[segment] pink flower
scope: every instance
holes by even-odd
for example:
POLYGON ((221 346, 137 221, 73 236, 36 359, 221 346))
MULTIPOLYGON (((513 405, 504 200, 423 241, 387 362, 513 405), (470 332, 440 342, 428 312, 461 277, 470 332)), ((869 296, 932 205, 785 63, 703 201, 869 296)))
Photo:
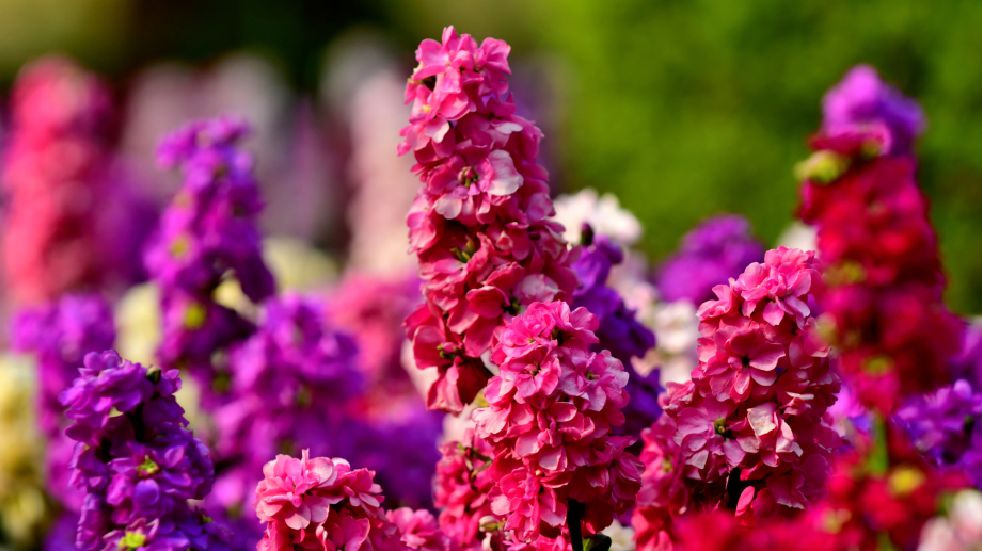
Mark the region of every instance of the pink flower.
POLYGON ((408 316, 406 327, 411 339, 417 368, 438 370, 427 401, 430 407, 456 412, 470 402, 490 376, 481 359, 492 347, 507 319, 533 303, 561 300, 574 291, 577 281, 569 265, 569 251, 559 226, 547 218, 554 214, 545 171, 536 161, 541 133, 531 122, 515 115, 515 105, 508 91, 507 43, 490 38, 479 44, 469 35, 459 35, 451 26, 444 31, 441 41, 424 40, 416 51, 418 64, 406 88, 406 102, 412 104, 410 125, 402 130, 401 153, 413 152, 422 185, 409 215, 410 243, 418 261, 427 313, 408 316))
POLYGON ((261 522, 280 520, 293 530, 302 530, 312 523, 322 523, 327 517, 330 505, 341 500, 323 494, 336 482, 337 474, 333 461, 325 458, 309 458, 308 451, 304 450, 300 459, 280 454, 263 468, 265 479, 256 487, 256 512, 261 522))
POLYGON ((484 394, 488 405, 472 412, 477 434, 490 448, 490 469, 496 481, 491 494, 491 513, 504 520, 506 529, 514 532, 514 537, 525 544, 559 536, 567 521, 567 503, 573 500, 585 505, 584 529, 599 532, 632 503, 641 471, 636 459, 625 451, 632 439, 609 436, 612 428, 625 422, 621 409, 627 402, 627 375, 620 362, 606 351, 594 353, 596 318, 583 308, 572 310, 563 302, 534 303, 514 318, 502 329, 490 356, 501 372, 490 380, 484 394))
POLYGON ((309 458, 309 451, 304 449, 300 459, 280 454, 264 466, 264 478, 256 488, 256 512, 259 520, 265 524, 265 533, 257 548, 263 551, 286 551, 296 549, 305 549, 329 551, 359 549, 364 546, 376 549, 397 549, 393 546, 398 540, 398 531, 386 518, 380 506, 382 499, 380 486, 374 482, 374 473, 365 469, 352 469, 346 460, 339 458, 309 458))
POLYGON ((406 506, 386 512, 386 518, 397 527, 401 541, 408 549, 424 551, 447 551, 453 548, 448 536, 441 531, 436 520, 430 512, 422 509, 416 511, 406 506))
POLYGON ((821 498, 832 454, 841 443, 825 412, 835 401, 839 385, 836 373, 829 367, 828 348, 816 337, 811 305, 819 280, 814 254, 785 248, 768 251, 763 262, 750 264, 740 277, 714 289, 717 299, 700 306, 699 364, 685 385, 669 385, 663 408, 664 414, 646 435, 645 469, 634 523, 638 531, 640 550, 671 549, 679 537, 673 518, 689 511, 704 509, 732 509, 736 516, 766 516, 803 508, 821 498))

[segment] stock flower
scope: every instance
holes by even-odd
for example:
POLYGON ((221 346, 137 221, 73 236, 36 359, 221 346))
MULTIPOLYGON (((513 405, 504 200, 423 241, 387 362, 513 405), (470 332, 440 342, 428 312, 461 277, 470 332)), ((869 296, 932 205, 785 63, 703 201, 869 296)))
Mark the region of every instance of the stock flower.
POLYGON ((630 247, 640 239, 642 231, 641 224, 633 214, 621 207, 616 196, 610 193, 601 195, 595 190, 588 188, 573 194, 561 195, 555 199, 555 220, 564 226, 566 240, 571 243, 583 243, 585 233, 593 233, 604 236, 622 247, 630 247), (585 226, 589 226, 589 232, 584 232, 585 226))
POLYGON ((255 176, 252 156, 240 149, 239 142, 249 133, 246 124, 228 117, 194 122, 168 136, 159 147, 158 160, 163 167, 181 169, 184 178, 183 187, 161 218, 160 225, 145 255, 147 270, 159 287, 162 313, 162 334, 157 357, 164 367, 186 366, 204 391, 208 404, 218 401, 220 378, 212 362, 212 354, 250 335, 252 327, 238 312, 216 302, 215 293, 225 275, 233 275, 247 298, 257 303, 269 297, 274 292, 274 280, 262 257, 257 217, 263 206, 255 176))
POLYGON ((849 129, 880 125, 886 128, 889 139, 888 149, 892 154, 911 155, 917 137, 923 131, 925 123, 921 109, 915 101, 905 97, 897 90, 882 81, 874 68, 860 64, 847 72, 842 81, 829 90, 823 100, 823 131, 830 134, 836 134, 849 129))
POLYGON ((843 375, 862 404, 889 415, 906 397, 926 393, 951 382, 950 360, 960 348, 962 324, 942 303, 944 283, 935 233, 928 219, 927 206, 914 177, 914 160, 903 156, 885 156, 875 134, 856 132, 844 135, 822 135, 813 139, 814 158, 838 159, 838 169, 826 175, 805 169, 800 214, 803 220, 816 226, 818 251, 826 267, 827 290, 818 294, 818 303, 824 313, 825 336, 839 348, 843 375))
POLYGON ((982 392, 973 389, 966 380, 959 379, 951 386, 942 388, 933 393, 913 399, 897 411, 896 418, 906 430, 916 448, 928 456, 937 467, 955 467, 968 474, 972 483, 977 487, 982 487, 982 392))
POLYGON ((154 218, 152 209, 137 195, 120 168, 112 149, 112 105, 107 87, 94 76, 67 59, 48 57, 27 65, 18 76, 11 96, 11 125, 5 149, 3 172, 4 210, 4 235, 0 243, 9 295, 17 305, 36 304, 54 300, 66 292, 116 291, 143 275, 139 263, 133 263, 154 218), (97 198, 113 197, 109 202, 97 198))
POLYGON ((478 543, 483 521, 493 518, 489 494, 496 481, 490 468, 491 450, 489 443, 476 436, 473 424, 469 422, 459 440, 447 440, 441 447, 441 454, 434 479, 434 505, 440 509, 439 526, 455 545, 461 548, 470 548, 478 543))
POLYGON ((230 463, 217 484, 213 499, 227 507, 249 502, 254 475, 279 450, 312 448, 313 453, 347 451, 349 439, 341 437, 341 428, 349 420, 346 409, 361 392, 364 378, 356 366, 358 350, 350 335, 332 327, 324 315, 322 305, 305 296, 289 294, 266 302, 257 330, 249 339, 234 346, 229 353, 229 363, 234 375, 230 382, 229 400, 214 411, 217 434, 216 451, 230 463))
POLYGON ((0 356, 0 442, 5 443, 0 453, 0 535, 15 548, 30 548, 37 545, 37 538, 41 528, 54 515, 45 497, 44 461, 45 447, 44 436, 38 426, 34 404, 38 390, 38 373, 25 358, 5 354, 0 356))
POLYGON ((721 215, 705 221, 684 236, 679 250, 675 255, 664 261, 658 270, 657 285, 663 299, 670 302, 686 300, 697 306, 712 297, 713 286, 727 283, 728 278, 736 276, 750 263, 761 260, 764 248, 750 236, 748 221, 737 215, 721 215))
POLYGON ((425 40, 416 51, 418 64, 406 88, 406 102, 412 104, 409 126, 402 130, 401 154, 412 152, 416 161, 413 170, 423 182, 408 216, 411 249, 417 258, 425 303, 407 318, 407 331, 412 341, 416 368, 436 370, 437 375, 427 394, 429 407, 458 412, 475 397, 491 375, 480 358, 493 346, 495 330, 528 304, 565 298, 576 287, 576 278, 568 265, 568 248, 562 237, 562 227, 548 218, 553 212, 545 170, 536 162, 541 132, 529 121, 518 116, 507 86, 509 47, 503 41, 488 38, 478 45, 471 35, 460 35, 451 27, 446 28, 441 41, 425 40))
POLYGON ((498 481, 491 493, 491 509, 518 541, 529 543, 540 537, 555 538, 566 523, 569 503, 582 503, 587 534, 596 534, 631 505, 641 472, 636 459, 624 450, 634 439, 610 435, 613 428, 625 422, 621 409, 627 402, 627 375, 620 362, 607 351, 591 352, 598 320, 584 308, 571 309, 565 302, 534 303, 508 323, 490 357, 501 372, 490 380, 484 395, 488 405, 473 412, 477 436, 487 441, 491 452, 491 470, 498 481))
POLYGON ((224 523, 207 519, 193 502, 204 499, 211 488, 214 471, 207 449, 188 429, 183 410, 176 402, 173 394, 181 387, 177 371, 148 370, 140 365, 123 360, 114 351, 87 354, 78 378, 61 396, 71 423, 65 433, 77 441, 71 482, 84 493, 76 540, 78 550, 95 550, 109 548, 185 550, 195 548, 234 549, 236 544, 224 531, 224 523))
POLYGON ((80 505, 81 496, 68 484, 69 467, 74 447, 73 442, 64 435, 66 421, 59 394, 70 387, 83 365, 83 357, 90 352, 103 352, 113 347, 115 336, 112 312, 106 300, 97 295, 66 295, 52 304, 21 310, 14 319, 12 334, 13 346, 20 351, 30 353, 36 357, 39 386, 37 400, 39 425, 47 441, 45 467, 48 491, 64 506, 75 511, 80 505))
MULTIPOLYGON (((267 463, 263 470, 264 478, 256 487, 256 514, 265 527, 265 533, 257 548, 272 551, 299 549, 310 549, 331 551, 364 548, 381 550, 399 549, 400 537, 404 535, 397 526, 390 522, 380 505, 382 501, 381 488, 373 481, 373 473, 365 469, 352 469, 349 463, 341 458, 311 457, 305 449, 299 459, 285 455, 278 455, 267 463)), ((403 522, 401 527, 409 531, 408 522, 403 522)))
POLYGON ((841 443, 826 414, 840 385, 829 364, 828 348, 815 337, 814 294, 822 288, 814 253, 780 247, 766 252, 763 262, 750 264, 740 276, 714 289, 717 299, 705 302, 698 310, 700 320, 699 361, 690 381, 680 385, 671 384, 664 400, 664 414, 645 435, 645 471, 633 522, 644 549, 667 548, 678 536, 671 521, 686 511, 718 508, 733 509, 736 516, 762 517, 773 513, 804 508, 821 497, 832 456, 841 443))

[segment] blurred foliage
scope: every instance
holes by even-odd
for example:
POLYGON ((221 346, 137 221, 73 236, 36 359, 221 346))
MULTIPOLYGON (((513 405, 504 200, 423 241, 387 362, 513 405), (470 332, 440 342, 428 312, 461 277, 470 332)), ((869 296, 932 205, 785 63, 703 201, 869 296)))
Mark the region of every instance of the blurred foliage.
POLYGON ((317 63, 323 47, 339 32, 358 24, 382 28, 403 52, 408 71, 413 46, 423 36, 437 36, 446 23, 479 36, 493 34, 512 42, 515 59, 548 58, 560 80, 552 89, 562 90, 560 130, 547 136, 567 187, 591 186, 616 193, 646 224, 645 248, 658 259, 674 248, 683 232, 707 216, 724 211, 747 214, 760 238, 770 243, 792 219, 798 193, 791 167, 806 155, 805 139, 819 125, 821 95, 855 63, 871 63, 883 77, 923 103, 929 126, 920 148, 922 186, 933 200, 932 211, 951 278, 950 301, 961 312, 982 312, 982 58, 982 3, 971 1, 868 0, 863 2, 758 0, 751 2, 625 0, 609 1, 579 0, 372 0, 350 4, 302 0, 269 3, 262 0, 167 1, 79 0, 0 0, 0 8, 35 6, 66 7, 56 20, 79 16, 80 28, 69 32, 53 23, 25 28, 0 17, 0 68, 6 76, 12 62, 38 50, 38 30, 54 28, 55 46, 72 51, 99 69, 127 72, 158 56, 203 60, 232 48, 260 49, 280 60, 293 85, 311 90, 316 86, 317 63))
POLYGON ((882 0, 860 2, 759 0, 750 2, 620 0, 615 2, 488 0, 455 7, 449 15, 443 2, 424 2, 429 13, 408 20, 425 23, 430 35, 438 32, 432 21, 451 21, 471 33, 523 34, 515 41, 553 50, 566 64, 568 111, 562 126, 560 154, 572 187, 590 186, 612 191, 646 223, 645 247, 658 258, 673 249, 682 233, 703 218, 724 210, 748 215, 759 237, 770 243, 793 218, 798 186, 791 175, 793 164, 806 156, 805 139, 820 123, 822 94, 852 66, 861 62, 876 66, 881 76, 921 102, 929 123, 920 148, 920 181, 930 200, 950 278, 949 301, 959 312, 982 312, 982 3, 969 1, 933 2, 882 0))

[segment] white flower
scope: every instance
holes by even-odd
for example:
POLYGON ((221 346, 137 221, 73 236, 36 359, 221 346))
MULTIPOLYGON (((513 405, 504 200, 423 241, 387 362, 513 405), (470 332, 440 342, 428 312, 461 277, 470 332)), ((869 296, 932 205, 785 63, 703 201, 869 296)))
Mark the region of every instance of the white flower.
POLYGON ((779 236, 777 240, 777 245, 806 250, 815 250, 816 244, 816 233, 813 227, 798 222, 794 222, 785 228, 779 236))
POLYGON ((937 517, 927 522, 922 529, 918 551, 982 551, 982 493, 976 490, 964 490, 955 495, 950 506, 947 517, 937 517))
POLYGON ((642 230, 641 224, 633 214, 620 207, 617 197, 611 194, 600 196, 594 189, 586 189, 574 194, 561 195, 555 199, 556 220, 566 227, 565 237, 569 243, 577 244, 582 241, 582 227, 584 223, 589 224, 597 234, 602 235, 624 247, 632 246, 640 238, 642 230))
POLYGON ((661 371, 661 381, 663 385, 670 382, 681 383, 688 380, 697 363, 698 318, 695 306, 686 301, 680 301, 669 303, 660 303, 656 305, 653 316, 653 330, 656 336, 657 344, 656 353, 661 371))

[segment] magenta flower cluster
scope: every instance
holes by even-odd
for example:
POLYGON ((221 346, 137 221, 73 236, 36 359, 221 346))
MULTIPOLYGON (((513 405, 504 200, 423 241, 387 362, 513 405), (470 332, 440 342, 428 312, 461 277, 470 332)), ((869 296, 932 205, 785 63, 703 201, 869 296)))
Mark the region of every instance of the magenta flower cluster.
POLYGON ((436 521, 430 513, 403 508, 387 511, 382 506, 383 497, 380 486, 374 482, 374 473, 366 469, 353 469, 345 459, 310 456, 304 449, 300 459, 280 454, 263 467, 264 478, 256 488, 256 514, 265 527, 264 536, 257 546, 258 551, 292 551, 297 549, 328 550, 370 549, 378 551, 418 550, 423 551, 449 551, 449 540, 436 527, 436 521))
POLYGON ((417 65, 406 88, 406 101, 412 104, 411 124, 402 131, 401 153, 412 152, 416 160, 414 170, 423 182, 408 217, 411 248, 417 257, 425 303, 406 320, 418 369, 435 369, 438 374, 427 395, 430 407, 459 412, 486 383, 490 375, 481 358, 493 345, 495 329, 528 304, 566 298, 576 286, 576 279, 567 262, 568 248, 562 237, 562 227, 549 219, 553 212, 545 170, 536 162, 541 134, 533 123, 515 114, 515 105, 508 91, 508 47, 503 41, 489 38, 478 45, 471 35, 459 35, 451 26, 444 31, 442 43, 425 39, 416 51, 417 65))
POLYGON ((927 203, 916 183, 914 159, 886 154, 884 136, 862 127, 851 127, 838 134, 820 135, 813 140, 814 155, 804 166, 800 216, 817 228, 817 250, 827 265, 828 290, 819 297, 827 322, 827 337, 840 351, 842 372, 861 404, 887 414, 896 409, 904 398, 935 389, 951 382, 950 358, 961 348, 963 325, 942 303, 944 284, 936 236, 928 218, 927 203))
POLYGON ((504 526, 520 541, 533 542, 539 538, 560 536, 574 507, 584 509, 583 522, 591 535, 599 532, 632 504, 641 470, 636 458, 623 452, 634 439, 612 435, 613 428, 624 423, 622 408, 627 402, 628 375, 619 361, 608 352, 590 352, 596 341, 597 318, 584 308, 571 310, 565 302, 534 303, 506 325, 490 356, 501 372, 490 380, 484 395, 488 405, 473 412, 478 436, 490 443, 490 468, 498 482, 489 497, 493 514, 504 520, 504 526))
POLYGON ((840 441, 825 413, 835 401, 839 385, 837 374, 829 368, 828 347, 816 337, 813 294, 821 287, 821 278, 813 253, 783 247, 767 251, 763 262, 750 264, 740 277, 714 289, 717 298, 700 306, 699 364, 688 383, 670 386, 663 416, 645 436, 645 469, 634 522, 640 540, 655 542, 670 539, 672 518, 687 510, 730 508, 738 515, 768 515, 784 509, 801 509, 821 496, 832 455, 840 441))

